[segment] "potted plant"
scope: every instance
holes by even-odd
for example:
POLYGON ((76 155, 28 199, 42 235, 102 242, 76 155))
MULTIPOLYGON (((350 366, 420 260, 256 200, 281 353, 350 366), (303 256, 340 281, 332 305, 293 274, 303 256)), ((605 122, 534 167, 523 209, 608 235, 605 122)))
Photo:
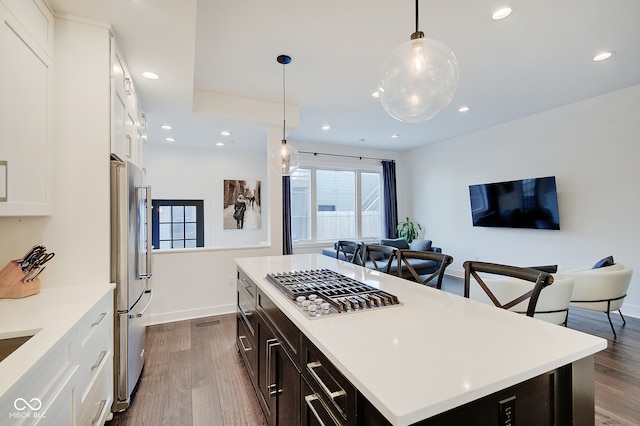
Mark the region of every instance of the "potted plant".
POLYGON ((406 221, 398 223, 396 229, 398 236, 406 239, 408 243, 411 243, 413 240, 418 238, 422 228, 420 224, 410 221, 409 217, 406 217, 406 221))

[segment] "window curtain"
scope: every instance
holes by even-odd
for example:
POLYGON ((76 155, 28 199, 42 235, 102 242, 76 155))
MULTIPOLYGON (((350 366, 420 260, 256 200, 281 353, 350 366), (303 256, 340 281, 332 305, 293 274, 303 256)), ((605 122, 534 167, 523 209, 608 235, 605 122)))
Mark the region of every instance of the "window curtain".
POLYGON ((288 255, 292 254, 292 243, 291 220, 291 204, 290 181, 290 176, 282 176, 282 199, 283 221, 283 255, 288 255))
POLYGON ((384 207, 384 228, 385 238, 397 238, 396 229, 398 221, 397 212, 396 172, 395 167, 395 162, 392 160, 385 160, 381 162, 383 170, 383 185, 384 207))

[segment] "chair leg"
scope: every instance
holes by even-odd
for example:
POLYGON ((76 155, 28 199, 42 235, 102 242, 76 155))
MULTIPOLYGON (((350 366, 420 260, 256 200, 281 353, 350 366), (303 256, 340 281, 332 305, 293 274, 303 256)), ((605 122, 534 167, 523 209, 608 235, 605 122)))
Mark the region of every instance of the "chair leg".
POLYGON ((618 338, 617 337, 617 335, 613 326, 610 316, 610 312, 608 311, 607 310, 606 314, 608 318, 610 325, 612 331, 614 335, 614 339, 618 338))
POLYGON ((620 308, 618 311, 623 321, 623 326, 627 324, 626 323, 625 319, 622 314, 620 308))

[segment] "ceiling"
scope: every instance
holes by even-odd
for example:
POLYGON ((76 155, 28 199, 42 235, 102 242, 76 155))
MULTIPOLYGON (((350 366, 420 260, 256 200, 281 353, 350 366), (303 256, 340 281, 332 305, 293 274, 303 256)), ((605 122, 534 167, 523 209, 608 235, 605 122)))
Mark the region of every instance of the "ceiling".
MULTIPOLYGON (((212 146, 221 140, 227 144, 219 149, 266 150, 266 124, 241 119, 223 111, 216 116, 193 112, 193 90, 229 96, 241 105, 262 101, 276 117, 282 117, 283 69, 275 57, 286 53, 294 59, 286 68, 286 106, 299 106, 299 127, 287 129, 287 140, 404 151, 640 83, 640 0, 504 0, 421 0, 420 5, 420 31, 452 48, 460 67, 459 87, 451 104, 430 121, 417 124, 402 123, 389 116, 372 96, 379 80, 380 69, 386 57, 415 31, 415 2, 410 0, 108 0, 48 0, 57 14, 70 14, 111 24, 147 113, 149 143, 166 143, 166 136, 174 137, 176 146, 212 146), (506 3, 515 9, 509 17, 498 22, 491 19, 492 12, 506 3), (614 50, 614 55, 606 61, 592 62, 593 55, 603 50, 614 50), (141 78, 142 71, 154 71, 162 77, 154 81, 141 78), (457 111, 463 104, 472 108, 464 114, 457 111), (164 123, 174 126, 170 131, 159 128, 164 123), (222 130, 232 131, 232 136, 220 136, 222 130), (331 129, 323 132, 322 125, 331 125, 331 129)), ((281 126, 281 118, 271 121, 271 126, 281 126)))

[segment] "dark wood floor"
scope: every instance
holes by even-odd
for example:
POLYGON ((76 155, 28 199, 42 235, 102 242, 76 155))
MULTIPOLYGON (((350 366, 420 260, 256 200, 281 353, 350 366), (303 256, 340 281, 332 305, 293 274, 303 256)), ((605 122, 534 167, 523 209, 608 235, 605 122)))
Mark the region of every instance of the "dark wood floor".
MULTIPOLYGON (((148 327, 146 364, 131 406, 127 411, 115 415, 109 426, 170 425, 258 426, 267 424, 259 405, 248 376, 235 347, 235 314, 212 317, 148 327)), ((608 349, 595 355, 595 400, 597 425, 635 426, 640 424, 640 319, 626 317, 627 322, 624 328, 618 314, 612 314, 618 337, 614 340, 605 314, 571 308, 568 327, 608 339, 608 349)), ((460 280, 448 278, 442 287, 446 291, 462 295, 462 284, 460 280)))

